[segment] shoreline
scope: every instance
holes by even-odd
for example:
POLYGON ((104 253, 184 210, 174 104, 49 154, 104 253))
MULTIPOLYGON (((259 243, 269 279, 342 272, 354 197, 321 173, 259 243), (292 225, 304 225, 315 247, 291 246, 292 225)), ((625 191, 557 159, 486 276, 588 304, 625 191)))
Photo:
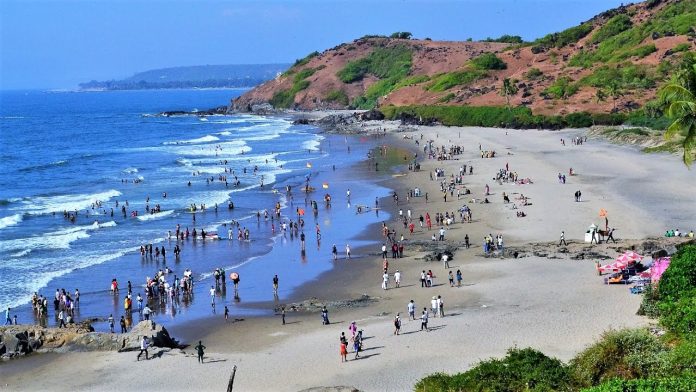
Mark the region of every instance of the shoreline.
MULTIPOLYGON (((354 264, 340 263, 295 291, 298 302, 319 293, 318 300, 347 300, 366 294, 377 300, 365 306, 330 311, 331 326, 323 326, 318 313, 308 312, 287 315, 289 323, 282 327, 277 316, 252 317, 235 323, 191 326, 198 330, 213 360, 226 361, 204 367, 197 379, 209 388, 220 388, 226 380, 213 376, 228 371, 232 363, 240 365, 239 383, 246 390, 295 390, 322 385, 352 385, 363 390, 410 390, 415 380, 434 371, 459 372, 481 359, 502 355, 511 345, 530 346, 566 361, 607 329, 645 325, 650 321, 635 314, 641 296, 631 296, 623 286, 605 286, 594 270, 593 258, 573 260, 557 250, 540 257, 532 248, 553 249, 559 227, 566 227, 568 241, 580 252, 591 249, 617 255, 614 245, 589 246, 580 241, 583 230, 596 216, 598 202, 610 211, 611 223, 622 222, 618 246, 658 238, 664 224, 675 219, 674 210, 682 213, 678 221, 696 221, 683 211, 689 200, 681 200, 663 211, 648 210, 640 213, 640 205, 660 204, 663 196, 643 191, 637 197, 609 197, 615 182, 599 175, 602 166, 585 160, 584 155, 601 156, 612 147, 596 143, 560 150, 556 138, 571 136, 581 131, 555 131, 551 134, 541 131, 530 138, 525 131, 434 127, 416 127, 439 145, 457 143, 454 132, 464 133, 465 152, 460 160, 436 161, 421 158, 422 171, 385 179, 381 184, 400 193, 417 185, 432 195, 430 204, 416 197, 408 204, 418 214, 423 211, 448 211, 466 203, 474 209, 474 223, 454 224, 447 232, 447 243, 458 247, 465 232, 472 238, 472 249, 457 249, 451 266, 464 272, 464 286, 449 289, 441 263, 423 261, 429 251, 407 245, 404 259, 390 260, 390 268, 403 271, 402 289, 381 290, 378 283, 382 264, 377 247, 359 251, 366 256, 354 264), (448 175, 463 163, 475 165, 474 175, 463 177, 472 194, 458 203, 442 202, 436 181, 427 181, 427 172, 442 166, 448 175), (432 319, 433 333, 417 333, 417 323, 405 321, 407 301, 413 297, 421 308, 432 294, 443 294, 448 317, 432 319), (339 364, 335 339, 353 319, 367 332, 365 359, 339 364), (506 246, 529 249, 528 256, 518 259, 483 258, 479 239, 486 233, 504 233, 506 246), (557 159, 570 160, 580 175, 573 178, 588 196, 585 203, 572 204, 572 186, 559 194, 555 176, 557 159), (533 177, 534 185, 494 185, 488 176, 509 161, 522 177, 533 177), (525 218, 515 218, 513 212, 499 201, 501 192, 524 192, 532 201, 525 218), (418 272, 424 268, 436 271, 436 286, 427 290, 418 287, 418 272), (493 159, 480 159, 475 151, 477 142, 508 153, 493 159), (479 197, 486 182, 494 186, 490 204, 468 203, 469 197, 479 197), (405 331, 402 337, 392 336, 391 318, 401 311, 405 331), (298 366, 320 370, 291 381, 287 378, 298 371, 298 366), (454 355, 453 347, 461 347, 461 355, 454 355), (257 375, 259 367, 268 370, 257 375), (547 210, 566 213, 548 214, 547 210)), ((166 378, 167 371, 147 367, 134 369, 128 358, 111 353, 69 353, 64 358, 97 370, 102 366, 84 361, 115 361, 113 371, 127 370, 133 376, 144 375, 147 368, 166 378)), ((683 180, 694 174, 676 170, 676 160, 665 160, 645 169, 660 172, 666 187, 677 185, 693 187, 683 180)), ((193 362, 186 350, 180 353, 167 353, 165 359, 171 371, 184 371, 193 362)), ((619 178, 637 165, 636 151, 617 151, 627 163, 615 166, 619 178)), ((10 381, 24 380, 32 361, 28 358, 25 364, 13 366, 10 381)), ((406 243, 428 245, 430 231, 418 230, 406 243)), ((126 390, 135 389, 137 384, 111 375, 103 385, 122 385, 126 390)), ((379 204, 392 209, 388 225, 395 226, 396 207, 387 197, 379 204)), ((386 141, 391 145, 404 142, 401 134, 389 130, 386 141)), ((367 238, 375 238, 375 224, 360 231, 367 238)), ((659 179, 646 177, 642 188, 648 188, 659 179)), ((90 389, 85 381, 74 388, 90 389)), ((159 386, 163 389, 173 387, 165 382, 159 386)), ((633 178, 621 178, 622 185, 633 178)))

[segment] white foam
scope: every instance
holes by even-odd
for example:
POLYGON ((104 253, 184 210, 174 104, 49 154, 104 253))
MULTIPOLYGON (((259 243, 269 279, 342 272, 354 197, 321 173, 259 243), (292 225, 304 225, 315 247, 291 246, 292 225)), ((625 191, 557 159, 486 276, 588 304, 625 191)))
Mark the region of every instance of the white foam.
POLYGON ((91 207, 92 203, 98 201, 105 202, 114 197, 120 196, 121 192, 113 190, 91 194, 62 195, 56 196, 39 196, 20 199, 19 205, 10 209, 34 215, 57 213, 61 213, 65 211, 71 212, 76 210, 80 210, 91 207))
MULTIPOLYGON (((115 221, 101 223, 96 222, 91 225, 75 226, 36 236, 0 241, 0 252, 4 252, 19 251, 28 253, 34 250, 43 249, 70 249, 70 244, 78 240, 90 237, 89 231, 107 227, 117 226, 115 221)), ((22 256, 13 256, 17 258, 22 256)))
POLYGON ((2 229, 19 224, 23 219, 23 218, 22 214, 16 214, 9 216, 1 218, 0 219, 0 229, 2 229))
POLYGON ((302 145, 303 149, 308 150, 314 150, 314 151, 318 150, 321 142, 324 138, 324 137, 320 135, 316 135, 313 139, 305 141, 302 145))
POLYGON ((224 132, 220 132, 219 135, 226 136, 231 136, 232 134, 232 132, 228 131, 222 131, 224 132))
POLYGON ((167 145, 193 144, 206 143, 217 141, 221 139, 213 135, 207 135, 202 137, 194 139, 174 141, 170 142, 165 142, 162 144, 167 145))
POLYGON ((175 210, 169 210, 165 211, 162 211, 158 213, 150 214, 146 214, 137 216, 137 219, 141 221, 146 221, 163 218, 168 216, 175 212, 173 211, 175 210))
POLYGON ((240 140, 235 140, 214 144, 194 145, 169 145, 161 147, 147 147, 136 149, 140 151, 163 151, 177 155, 198 157, 199 156, 212 156, 224 158, 224 157, 237 155, 243 153, 241 152, 247 153, 251 151, 251 148, 247 146, 245 142, 240 140))
POLYGON ((130 167, 132 168, 127 168, 122 171, 123 173, 128 174, 133 174, 138 172, 138 169, 136 168, 134 168, 130 167))

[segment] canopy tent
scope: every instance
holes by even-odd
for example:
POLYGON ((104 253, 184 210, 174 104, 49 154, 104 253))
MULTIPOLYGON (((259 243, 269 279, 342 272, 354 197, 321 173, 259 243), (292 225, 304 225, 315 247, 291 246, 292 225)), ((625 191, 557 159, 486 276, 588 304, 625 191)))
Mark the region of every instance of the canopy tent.
POLYGON ((628 251, 617 257, 613 263, 603 266, 597 261, 597 269, 600 276, 604 273, 610 273, 619 272, 625 269, 636 262, 642 260, 644 257, 638 254, 633 251, 628 251))

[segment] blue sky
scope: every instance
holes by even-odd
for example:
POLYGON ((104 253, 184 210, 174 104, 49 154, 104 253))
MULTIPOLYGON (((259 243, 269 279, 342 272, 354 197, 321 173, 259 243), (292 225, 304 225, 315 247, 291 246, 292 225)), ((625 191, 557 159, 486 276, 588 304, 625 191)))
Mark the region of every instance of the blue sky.
POLYGON ((71 88, 84 81, 122 78, 147 69, 184 65, 291 62, 315 50, 323 50, 367 34, 389 34, 395 31, 411 31, 415 37, 448 40, 480 39, 509 34, 531 39, 578 24, 600 12, 620 5, 620 0, 463 0, 455 1, 433 0, 340 1, 320 0, 270 1, 173 1, 139 0, 67 1, 0 0, 0 89, 41 88, 71 88))

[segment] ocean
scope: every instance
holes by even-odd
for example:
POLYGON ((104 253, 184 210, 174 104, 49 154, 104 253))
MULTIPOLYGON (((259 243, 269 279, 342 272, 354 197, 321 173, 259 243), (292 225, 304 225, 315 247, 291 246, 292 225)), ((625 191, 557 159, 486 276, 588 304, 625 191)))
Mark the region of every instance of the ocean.
MULTIPOLYGON (((36 322, 28 304, 34 292, 53 298, 56 289, 82 292, 77 320, 122 315, 126 282, 132 282, 134 295, 142 293, 146 278, 169 267, 168 282, 188 268, 193 271, 196 284, 194 299, 155 306, 155 318, 169 323, 211 314, 209 293, 215 267, 239 273, 242 281, 237 296, 225 287, 216 288, 217 312, 226 304, 235 312, 255 312, 240 303, 272 300, 271 279, 277 273, 282 284, 278 300, 288 297, 294 289, 332 268, 331 246, 335 243, 342 255, 347 243, 355 248, 364 243, 352 240, 367 225, 386 218, 365 213, 356 218, 355 203, 371 204, 376 197, 387 196, 388 190, 353 173, 375 143, 364 138, 321 134, 312 126, 292 124, 291 118, 244 115, 214 116, 155 116, 159 112, 171 110, 196 111, 224 105, 244 90, 159 90, 94 92, 5 91, 0 93, 0 128, 3 169, 0 173, 0 309, 13 308, 22 323, 36 322), (280 232, 280 222, 263 219, 263 209, 271 215, 277 202, 281 204, 283 221, 297 220, 298 207, 306 210, 304 231, 311 246, 302 255, 297 238, 280 232), (183 230, 217 232, 224 240, 177 241, 169 237, 178 223, 183 230), (142 258, 138 248, 145 244, 166 248, 167 259, 142 258), (250 232, 251 241, 239 241, 226 239, 232 220, 250 232), (111 279, 120 281, 120 296, 109 294, 111 279), (316 191, 306 194, 299 190, 307 181, 316 191), (175 260, 173 249, 177 244, 182 248, 181 257, 175 260), (330 207, 324 203, 325 193, 333 195, 330 207), (319 208, 312 215, 311 201, 317 201, 319 208), (320 242, 315 233, 317 223, 322 233, 320 242), (158 206, 161 213, 147 213, 158 206), (352 201, 345 196, 350 188, 352 201)), ((50 304, 48 323, 56 321, 50 304)))

